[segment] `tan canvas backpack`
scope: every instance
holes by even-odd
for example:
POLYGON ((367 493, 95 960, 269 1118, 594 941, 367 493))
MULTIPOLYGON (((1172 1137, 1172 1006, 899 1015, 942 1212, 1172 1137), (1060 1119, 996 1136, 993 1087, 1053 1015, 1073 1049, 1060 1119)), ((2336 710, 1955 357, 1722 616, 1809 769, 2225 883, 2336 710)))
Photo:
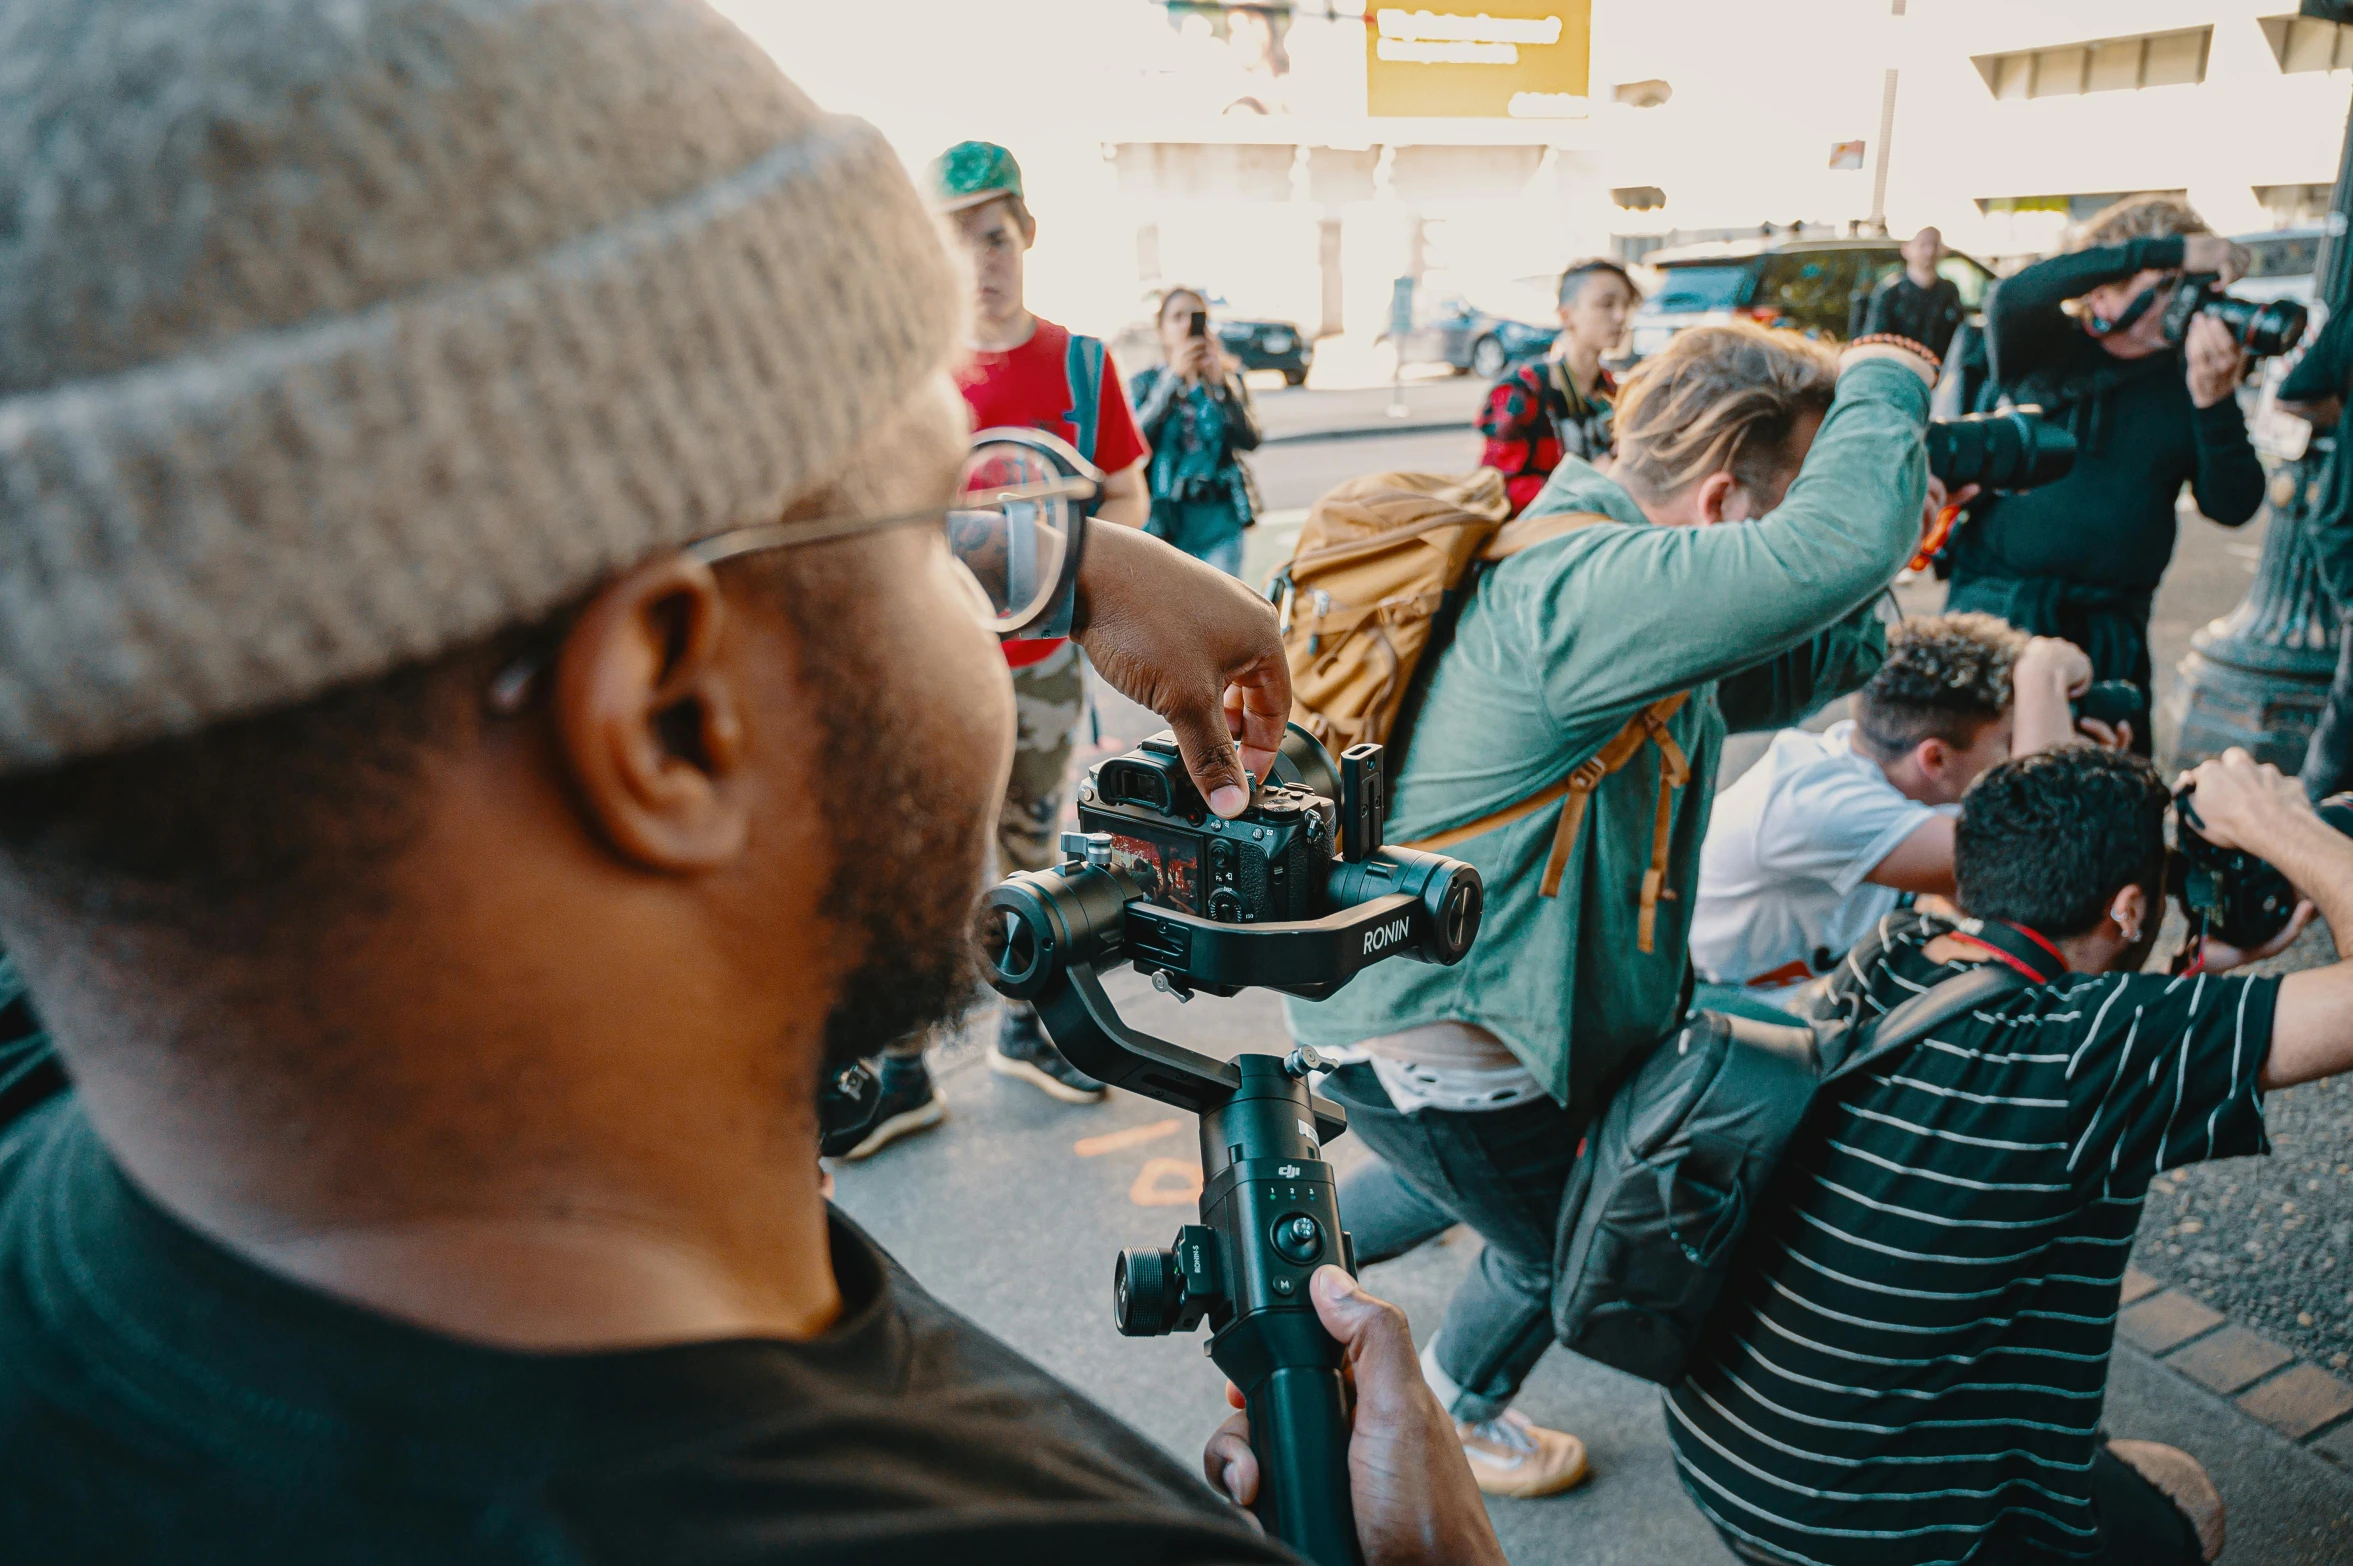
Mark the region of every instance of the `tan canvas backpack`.
MULTIPOLYGON (((1486 567, 1538 543, 1612 519, 1596 513, 1566 513, 1507 521, 1509 506, 1501 474, 1484 467, 1461 477, 1396 471, 1348 480, 1323 496, 1310 511, 1291 560, 1271 581, 1295 692, 1293 717, 1335 754, 1364 741, 1388 746, 1393 775, 1411 738, 1411 713, 1430 668, 1451 638, 1455 618, 1486 567)), ((1434 851, 1478 836, 1562 801, 1562 812, 1538 891, 1555 897, 1593 790, 1649 743, 1661 753, 1661 786, 1651 865, 1642 889, 1638 948, 1652 951, 1656 904, 1663 895, 1674 793, 1690 776, 1688 760, 1666 726, 1688 697, 1680 692, 1648 706, 1566 778, 1509 807, 1407 846, 1434 851)))

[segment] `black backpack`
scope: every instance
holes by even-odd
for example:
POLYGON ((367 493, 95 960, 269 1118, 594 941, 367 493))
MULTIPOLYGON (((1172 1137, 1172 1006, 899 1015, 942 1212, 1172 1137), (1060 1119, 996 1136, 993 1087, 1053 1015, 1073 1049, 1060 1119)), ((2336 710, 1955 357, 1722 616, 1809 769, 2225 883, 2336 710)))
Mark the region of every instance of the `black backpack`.
POLYGON ((1786 1027, 1702 1010, 1652 1053, 1605 1107, 1572 1171, 1558 1221, 1552 1309, 1557 1336, 1565 1346, 1589 1358, 1667 1386, 1682 1382, 1770 1181, 1817 1095, 1833 1083, 1904 1053, 1940 1024, 2029 985, 2028 976, 1996 961, 1952 977, 1859 1027, 1795 1019, 1786 1027))

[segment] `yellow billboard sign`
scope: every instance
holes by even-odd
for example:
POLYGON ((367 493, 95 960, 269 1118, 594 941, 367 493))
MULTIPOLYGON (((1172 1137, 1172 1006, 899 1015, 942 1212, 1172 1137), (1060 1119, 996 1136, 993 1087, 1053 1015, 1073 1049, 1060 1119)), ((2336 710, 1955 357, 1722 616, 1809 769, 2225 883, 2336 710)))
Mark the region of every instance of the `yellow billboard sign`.
POLYGON ((1374 2, 1366 14, 1367 108, 1373 117, 1582 118, 1589 110, 1591 0, 1437 0, 1436 4, 1384 6, 1374 2))

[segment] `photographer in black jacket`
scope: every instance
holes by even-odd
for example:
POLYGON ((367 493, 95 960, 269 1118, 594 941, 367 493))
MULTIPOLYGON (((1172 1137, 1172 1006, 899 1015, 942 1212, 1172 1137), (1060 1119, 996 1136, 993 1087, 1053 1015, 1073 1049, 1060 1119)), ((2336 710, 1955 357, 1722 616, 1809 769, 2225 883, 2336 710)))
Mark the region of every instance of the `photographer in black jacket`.
POLYGON ((2176 544, 2176 502, 2186 481, 2205 517, 2232 528, 2252 518, 2262 501, 2264 480, 2234 396, 2246 359, 2224 326, 2201 312, 2177 346, 2160 329, 2167 302, 2185 274, 2239 275, 2245 258, 2176 196, 2142 195, 2117 202, 2082 227, 2069 253, 2032 265, 1996 286, 1986 309, 1994 378, 2004 398, 2035 405, 2073 429, 2080 455, 2070 476, 2049 486, 1982 499, 1955 540, 1949 609, 1989 612, 2030 633, 2070 640, 2091 655, 2096 678, 2151 683, 2147 633, 2151 601, 2176 544))

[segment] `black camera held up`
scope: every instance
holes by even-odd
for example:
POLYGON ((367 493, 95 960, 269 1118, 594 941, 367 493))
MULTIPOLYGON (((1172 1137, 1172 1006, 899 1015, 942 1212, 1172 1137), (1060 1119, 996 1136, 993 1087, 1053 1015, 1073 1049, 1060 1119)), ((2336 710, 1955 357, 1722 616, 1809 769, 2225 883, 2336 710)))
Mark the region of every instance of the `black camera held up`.
POLYGON ((1973 483, 1988 491, 2024 490, 2057 481, 2073 470, 2078 445, 2069 429, 2044 417, 2037 406, 2022 407, 1931 421, 1925 434, 1929 471, 1951 490, 1973 483))
MULTIPOLYGON (((2299 897, 2286 876, 2270 864, 2247 851, 2220 847, 2203 836, 2191 789, 2177 794, 2174 851, 2168 880, 2190 926, 2193 949, 2209 936, 2243 951, 2267 944, 2287 926, 2299 897)), ((2339 794, 2318 805, 2320 818, 2339 832, 2353 838, 2353 794, 2339 794)))
POLYGON ((1321 999, 1371 963, 1397 957, 1452 965, 1477 936, 1484 891, 1474 868, 1439 855, 1383 846, 1386 786, 1380 746, 1356 745, 1337 762, 1294 725, 1268 782, 1242 817, 1223 821, 1205 807, 1167 734, 1095 766, 1080 794, 1079 831, 1062 839, 1069 860, 1054 870, 1014 874, 987 895, 991 983, 1003 994, 1032 1002, 1056 1047, 1083 1072, 1197 1114, 1204 1180, 1199 1223, 1181 1228, 1172 1246, 1123 1251, 1114 1272, 1114 1321, 1123 1335, 1151 1337, 1210 1323, 1210 1356, 1243 1392, 1262 1476, 1257 1510, 1268 1531, 1320 1566, 1361 1563, 1347 1481, 1348 1428, 1339 1346, 1323 1329, 1307 1292, 1313 1271, 1328 1262, 1356 1271, 1322 1145, 1345 1132, 1346 1114, 1307 1082, 1325 1063, 1310 1049, 1216 1059, 1130 1029, 1115 1012, 1100 973, 1126 962, 1181 999, 1260 986, 1321 999))
POLYGON ((2260 302, 2229 296, 2215 273, 2184 275, 2175 286, 2162 316, 2162 331, 2166 342, 2178 345, 2185 340, 2192 318, 2201 313, 2213 316, 2227 328, 2241 348, 2253 357, 2271 357, 2286 353, 2303 340, 2309 318, 2306 305, 2289 298, 2260 302))

